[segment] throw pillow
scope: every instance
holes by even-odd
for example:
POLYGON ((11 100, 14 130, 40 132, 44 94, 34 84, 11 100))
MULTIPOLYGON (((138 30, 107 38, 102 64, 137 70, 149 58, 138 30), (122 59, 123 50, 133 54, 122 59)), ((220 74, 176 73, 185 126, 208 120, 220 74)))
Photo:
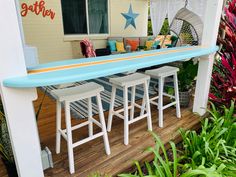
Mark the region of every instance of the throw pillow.
POLYGON ((113 52, 117 50, 116 45, 116 40, 108 40, 108 45, 110 49, 111 52, 113 52))
POLYGON ((117 42, 116 40, 116 47, 118 52, 125 52, 124 45, 124 43, 122 42, 117 42))
POLYGON ((127 39, 126 41, 127 45, 130 45, 131 47, 131 51, 136 51, 139 45, 139 40, 133 40, 127 39))
POLYGON ((157 47, 160 43, 160 41, 158 40, 154 42, 152 46, 154 49, 157 49, 157 47))
POLYGON ((150 40, 146 41, 146 44, 147 50, 150 50, 152 47, 154 43, 155 42, 151 40, 149 41, 150 40))
POLYGON ((152 37, 148 37, 148 41, 153 41, 155 39, 152 37))

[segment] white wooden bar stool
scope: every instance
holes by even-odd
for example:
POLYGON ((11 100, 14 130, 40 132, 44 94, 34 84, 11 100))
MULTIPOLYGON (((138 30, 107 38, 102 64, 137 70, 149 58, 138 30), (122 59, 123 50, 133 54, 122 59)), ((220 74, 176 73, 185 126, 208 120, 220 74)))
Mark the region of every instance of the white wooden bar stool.
POLYGON ((124 119, 124 144, 128 146, 129 140, 129 125, 140 120, 144 118, 147 118, 148 130, 152 130, 152 124, 151 117, 150 104, 149 99, 148 88, 150 77, 150 76, 143 74, 139 73, 135 73, 130 75, 122 77, 112 78, 111 77, 110 81, 113 85, 112 86, 112 91, 110 107, 108 121, 108 129, 107 129, 110 133, 111 129, 113 116, 114 115, 122 119, 124 119), (143 85, 144 91, 144 96, 143 101, 144 99, 147 106, 146 107, 146 113, 134 118, 134 111, 135 107, 141 109, 143 108, 139 104, 135 103, 135 98, 136 86, 138 85, 143 85), (114 111, 114 104, 116 95, 116 91, 117 87, 122 87, 123 91, 123 96, 124 108, 114 111), (128 106, 129 99, 128 101, 128 88, 130 88, 130 86, 132 90, 131 97, 131 104, 132 105, 128 106), (124 115, 120 114, 123 111, 124 115), (129 113, 129 108, 130 110, 130 116, 129 113))
POLYGON ((103 87, 95 83, 91 82, 86 84, 74 87, 55 90, 52 91, 52 94, 54 94, 57 100, 57 104, 56 127, 56 154, 60 153, 61 135, 67 142, 68 153, 69 161, 69 169, 71 174, 75 172, 74 165, 74 158, 73 149, 78 146, 99 137, 103 136, 105 146, 106 154, 109 155, 110 153, 110 148, 106 128, 103 111, 101 99, 100 92, 104 90, 103 87), (88 121, 82 123, 74 126, 71 125, 70 103, 76 101, 83 99, 87 99, 88 105, 88 121), (75 130, 88 125, 89 132, 89 136, 82 140, 73 143, 72 132, 75 130), (99 110, 99 114, 100 122, 96 120, 92 117, 92 104, 91 97, 96 97, 99 110), (65 113, 66 129, 61 129, 61 103, 64 103, 65 113), (93 123, 100 127, 102 131, 93 135, 93 123))
POLYGON ((149 75, 153 78, 158 79, 158 96, 154 97, 150 99, 150 103, 155 105, 158 107, 159 113, 159 126, 162 127, 163 127, 163 110, 174 105, 176 105, 176 114, 179 119, 181 117, 180 108, 179 97, 178 84, 177 73, 179 70, 179 68, 169 66, 165 66, 160 68, 151 70, 147 70, 145 73, 149 75), (164 86, 165 78, 172 76, 174 85, 175 95, 170 95, 166 93, 164 93, 164 86), (166 105, 163 105, 163 96, 166 96, 176 100, 166 105), (155 101, 153 100, 157 100, 158 98, 158 103, 155 101))

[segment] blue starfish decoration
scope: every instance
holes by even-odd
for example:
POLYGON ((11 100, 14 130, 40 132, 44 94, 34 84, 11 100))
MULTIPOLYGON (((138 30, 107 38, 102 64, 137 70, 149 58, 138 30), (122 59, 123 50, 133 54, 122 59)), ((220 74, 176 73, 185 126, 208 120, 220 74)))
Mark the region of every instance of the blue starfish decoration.
POLYGON ((132 25, 136 30, 135 19, 136 18, 137 18, 139 14, 135 13, 133 13, 132 7, 131 3, 129 9, 128 13, 121 13, 126 20, 125 30, 129 25, 132 25))

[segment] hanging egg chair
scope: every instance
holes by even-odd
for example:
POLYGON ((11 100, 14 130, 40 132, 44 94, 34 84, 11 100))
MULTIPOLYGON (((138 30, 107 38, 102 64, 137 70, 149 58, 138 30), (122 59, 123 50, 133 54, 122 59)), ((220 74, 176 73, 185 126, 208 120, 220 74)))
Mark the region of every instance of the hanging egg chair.
MULTIPOLYGON (((198 15, 191 11, 186 8, 188 1, 186 1, 185 7, 184 7, 178 11, 174 18, 169 27, 169 34, 171 34, 172 40, 171 38, 172 44, 171 42, 171 47, 181 46, 188 45, 200 45, 201 43, 202 34, 203 30, 203 23, 201 19, 198 15)), ((163 44, 165 43, 163 40, 163 44)))

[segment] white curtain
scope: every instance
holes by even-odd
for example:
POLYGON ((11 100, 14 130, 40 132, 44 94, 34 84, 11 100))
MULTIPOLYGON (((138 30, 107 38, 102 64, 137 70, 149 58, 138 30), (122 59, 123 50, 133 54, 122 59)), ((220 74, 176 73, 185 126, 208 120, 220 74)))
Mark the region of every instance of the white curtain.
POLYGON ((185 0, 168 0, 168 21, 170 25, 172 21, 179 10, 184 7, 185 3, 185 0))
POLYGON ((199 16, 202 20, 203 22, 204 20, 204 18, 206 6, 207 0, 189 0, 189 2, 187 6, 187 8, 199 16))
MULTIPOLYGON (((170 24, 178 11, 185 6, 185 0, 151 0, 150 3, 150 13, 152 22, 153 34, 155 36, 157 36, 160 32, 161 28, 166 17, 168 17, 169 24, 170 24)), ((203 21, 204 17, 206 5, 207 0, 188 0, 188 3, 187 8, 196 14, 200 16, 203 21)))
POLYGON ((88 0, 88 4, 89 20, 89 33, 91 34, 95 34, 108 33, 108 17, 107 4, 107 0, 99 0, 101 1, 95 0, 88 0))
POLYGON ((151 19, 152 23, 153 35, 156 36, 159 34, 162 27, 164 21, 167 16, 168 10, 168 1, 170 0, 151 0, 150 3, 150 11, 151 19))

